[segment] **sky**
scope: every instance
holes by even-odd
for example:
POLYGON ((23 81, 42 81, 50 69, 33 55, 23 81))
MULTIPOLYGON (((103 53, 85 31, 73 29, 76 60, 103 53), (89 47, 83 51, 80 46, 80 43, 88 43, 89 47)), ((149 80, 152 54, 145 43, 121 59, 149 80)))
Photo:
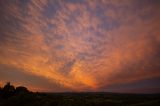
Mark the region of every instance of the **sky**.
POLYGON ((15 85, 23 85, 33 91, 48 92, 111 92, 144 93, 155 93, 160 92, 160 11, 160 0, 0 0, 0 87, 7 82, 10 82, 15 85))

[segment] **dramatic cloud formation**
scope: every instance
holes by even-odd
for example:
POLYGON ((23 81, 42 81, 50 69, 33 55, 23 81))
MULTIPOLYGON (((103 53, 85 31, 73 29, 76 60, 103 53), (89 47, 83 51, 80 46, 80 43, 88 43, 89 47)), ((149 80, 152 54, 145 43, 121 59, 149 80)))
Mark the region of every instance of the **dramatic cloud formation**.
MULTIPOLYGON (((28 86, 31 90, 46 91, 108 91, 123 92, 128 88, 128 93, 130 88, 124 86, 128 86, 132 87, 136 82, 135 90, 139 88, 139 85, 146 80, 152 79, 151 82, 159 81, 160 73, 160 25, 160 0, 35 0, 1 0, 0 3, 0 77, 1 83, 5 83, 6 81, 10 81, 14 83, 28 86)), ((155 86, 156 88, 152 87, 154 90, 160 87, 160 86, 155 86)), ((145 89, 144 85, 143 87, 139 89, 145 89)))

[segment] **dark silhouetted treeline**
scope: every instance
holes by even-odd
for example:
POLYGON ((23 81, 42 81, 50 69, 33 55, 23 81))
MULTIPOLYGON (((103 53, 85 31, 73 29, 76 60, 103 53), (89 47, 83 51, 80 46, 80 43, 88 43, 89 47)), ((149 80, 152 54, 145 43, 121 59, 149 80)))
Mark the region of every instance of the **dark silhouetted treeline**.
POLYGON ((26 87, 21 86, 15 87, 14 86, 10 84, 10 83, 9 81, 6 85, 5 84, 3 88, 0 88, 0 94, 1 98, 3 98, 7 99, 7 98, 21 94, 25 94, 30 92, 29 91, 26 87))
POLYGON ((0 87, 0 106, 160 106, 160 94, 127 94, 109 93, 101 92, 75 93, 35 93, 30 91, 25 87, 21 86, 17 87, 15 87, 9 83, 3 86, 5 87, 0 87))

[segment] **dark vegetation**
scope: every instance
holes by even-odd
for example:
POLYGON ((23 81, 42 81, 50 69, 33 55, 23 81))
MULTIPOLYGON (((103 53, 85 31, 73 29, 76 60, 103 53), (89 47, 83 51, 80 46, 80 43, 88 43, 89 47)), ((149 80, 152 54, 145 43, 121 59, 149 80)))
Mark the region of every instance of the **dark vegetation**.
POLYGON ((7 83, 4 87, 0 88, 0 106, 160 106, 160 94, 128 94, 108 93, 100 92, 98 93, 54 93, 34 93, 29 91, 26 87, 20 86, 15 88, 14 86, 9 83, 7 83))

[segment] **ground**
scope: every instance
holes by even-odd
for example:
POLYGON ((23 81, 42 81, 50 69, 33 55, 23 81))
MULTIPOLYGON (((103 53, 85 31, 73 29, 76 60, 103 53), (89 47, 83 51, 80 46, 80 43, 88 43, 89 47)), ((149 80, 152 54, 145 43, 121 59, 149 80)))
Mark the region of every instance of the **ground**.
POLYGON ((24 93, 12 96, 8 98, 0 98, 0 106, 160 106, 160 94, 126 94, 110 93, 106 93, 102 92, 96 93, 34 93, 28 92, 30 93, 24 93))

